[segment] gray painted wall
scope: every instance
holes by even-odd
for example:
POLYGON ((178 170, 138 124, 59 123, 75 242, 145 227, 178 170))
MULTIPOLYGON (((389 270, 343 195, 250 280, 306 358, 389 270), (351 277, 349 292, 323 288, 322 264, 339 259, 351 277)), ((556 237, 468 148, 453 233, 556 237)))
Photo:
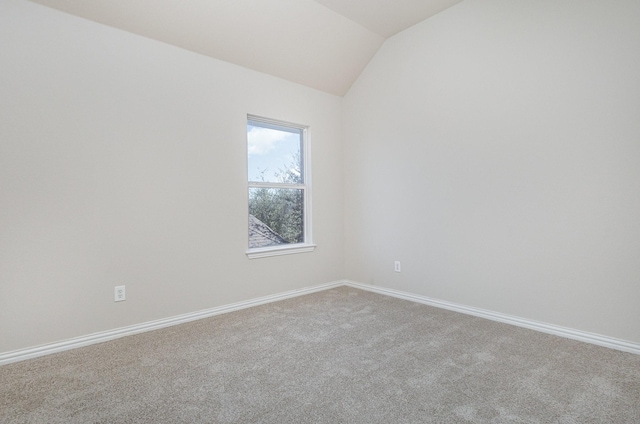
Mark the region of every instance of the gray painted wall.
POLYGON ((640 58, 640 2, 619 0, 610 2, 467 0, 389 39, 344 99, 345 221, 346 275, 348 279, 640 343, 640 58), (393 273, 393 260, 402 261, 402 273, 393 273))
POLYGON ((343 276, 343 201, 341 145, 341 98, 104 26, 21 0, 0 0, 0 353, 337 280, 343 276), (313 218, 316 252, 252 260, 247 259, 246 113, 309 125, 312 139, 313 218), (114 304, 114 285, 126 285, 127 301, 114 304))
POLYGON ((389 39, 344 99, 57 12, 22 0, 0 0, 0 353, 346 278, 640 343, 640 219, 640 57, 640 4, 635 1, 592 2, 468 0, 389 39), (245 118, 247 113, 310 125, 313 166, 313 235, 318 247, 314 253, 250 260, 245 257, 247 239, 245 118), (113 303, 113 287, 127 286, 127 302, 113 303), (393 273, 393 260, 402 260, 402 273, 393 273))

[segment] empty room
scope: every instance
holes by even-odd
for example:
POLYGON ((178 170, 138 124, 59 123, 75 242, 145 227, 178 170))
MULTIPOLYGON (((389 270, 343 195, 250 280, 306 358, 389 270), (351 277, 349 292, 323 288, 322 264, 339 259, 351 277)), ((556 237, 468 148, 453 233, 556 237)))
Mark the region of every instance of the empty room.
POLYGON ((0 423, 639 423, 640 415, 640 2, 636 0, 589 1, 555 0, 0 0, 0 423))

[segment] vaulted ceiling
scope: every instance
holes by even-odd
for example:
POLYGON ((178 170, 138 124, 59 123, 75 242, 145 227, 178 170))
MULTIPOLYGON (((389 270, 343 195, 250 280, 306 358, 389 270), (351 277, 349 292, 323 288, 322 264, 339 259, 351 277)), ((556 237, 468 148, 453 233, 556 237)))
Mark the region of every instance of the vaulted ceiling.
POLYGON ((88 19, 202 54, 272 75, 340 96, 344 95, 387 38, 463 0, 91 0, 31 0, 37 3, 88 19))

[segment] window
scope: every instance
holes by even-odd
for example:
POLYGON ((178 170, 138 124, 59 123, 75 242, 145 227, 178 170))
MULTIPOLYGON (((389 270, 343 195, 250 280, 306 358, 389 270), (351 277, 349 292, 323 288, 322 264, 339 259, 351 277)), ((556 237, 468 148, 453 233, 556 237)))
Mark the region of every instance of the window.
POLYGON ((312 251, 315 247, 311 242, 310 183, 308 132, 307 127, 248 115, 247 128, 247 138, 249 237, 247 255, 252 258, 312 251))

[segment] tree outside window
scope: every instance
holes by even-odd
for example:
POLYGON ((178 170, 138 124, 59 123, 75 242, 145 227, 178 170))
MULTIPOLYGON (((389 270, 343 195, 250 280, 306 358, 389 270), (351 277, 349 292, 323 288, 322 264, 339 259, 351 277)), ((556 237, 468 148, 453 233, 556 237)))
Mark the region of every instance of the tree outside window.
POLYGON ((283 246, 310 243, 309 212, 307 207, 309 192, 307 161, 308 152, 307 127, 249 116, 247 126, 248 176, 249 250, 269 248, 276 249, 283 246))

